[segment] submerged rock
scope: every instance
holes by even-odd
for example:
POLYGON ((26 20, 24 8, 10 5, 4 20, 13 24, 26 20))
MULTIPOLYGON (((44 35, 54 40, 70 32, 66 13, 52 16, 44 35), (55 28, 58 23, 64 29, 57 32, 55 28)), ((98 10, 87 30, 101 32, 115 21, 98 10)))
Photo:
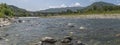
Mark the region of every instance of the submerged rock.
POLYGON ((70 27, 74 27, 76 26, 72 23, 71 23, 66 24, 70 27))
POLYGON ((1 40, 9 41, 9 39, 7 39, 4 37, 0 37, 0 41, 1 40))
POLYGON ((9 34, 4 34, 3 37, 5 37, 9 36, 9 34))
POLYGON ((19 23, 24 23, 26 21, 22 20, 18 20, 19 23))
POLYGON ((5 39, 5 41, 9 41, 9 39, 5 39))
POLYGON ((81 30, 86 29, 85 27, 81 26, 79 29, 81 30))
POLYGON ((0 27, 3 27, 5 25, 0 25, 0 27))
POLYGON ((75 32, 69 32, 69 37, 73 36, 73 33, 75 32))
POLYGON ((0 36, 0 40, 3 40, 2 36, 1 38, 0 36))

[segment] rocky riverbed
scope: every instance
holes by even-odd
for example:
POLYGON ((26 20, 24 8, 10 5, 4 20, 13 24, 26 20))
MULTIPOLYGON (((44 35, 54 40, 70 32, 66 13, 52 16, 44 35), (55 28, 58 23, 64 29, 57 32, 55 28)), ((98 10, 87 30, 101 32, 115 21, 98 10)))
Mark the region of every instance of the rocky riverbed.
POLYGON ((120 39, 120 19, 110 19, 112 18, 106 19, 90 19, 74 18, 20 18, 15 21, 21 20, 20 22, 22 23, 12 23, 11 25, 5 26, 5 28, 0 27, 0 45, 42 45, 40 44, 49 45, 71 45, 69 44, 74 45, 80 44, 91 45, 119 45, 120 39))
POLYGON ((9 20, 5 18, 0 18, 0 27, 6 26, 11 24, 10 20, 9 20))

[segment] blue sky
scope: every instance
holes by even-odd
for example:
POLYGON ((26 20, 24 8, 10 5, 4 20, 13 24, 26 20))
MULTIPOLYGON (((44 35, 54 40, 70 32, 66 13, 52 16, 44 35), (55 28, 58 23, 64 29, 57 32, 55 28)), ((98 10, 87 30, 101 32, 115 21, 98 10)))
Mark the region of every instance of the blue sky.
POLYGON ((111 3, 118 4, 120 5, 120 0, 0 0, 0 3, 6 3, 10 5, 14 5, 21 8, 32 11, 45 10, 43 9, 54 8, 69 7, 80 6, 84 7, 89 5, 93 3, 93 2, 102 1, 111 3))

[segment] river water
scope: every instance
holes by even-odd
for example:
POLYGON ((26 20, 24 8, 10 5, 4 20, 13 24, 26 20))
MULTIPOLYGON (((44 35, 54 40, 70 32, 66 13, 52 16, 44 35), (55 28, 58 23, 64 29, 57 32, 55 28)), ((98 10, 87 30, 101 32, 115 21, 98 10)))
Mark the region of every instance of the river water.
POLYGON ((56 39, 62 39, 64 36, 69 35, 70 32, 73 32, 73 36, 75 40, 80 40, 85 43, 89 45, 120 45, 120 19, 88 19, 72 18, 20 18, 20 20, 25 20, 25 22, 23 23, 14 23, 10 25, 5 27, 1 27, 0 30, 0 34, 1 32, 0 36, 2 37, 2 36, 6 39, 8 40, 0 40, 0 45, 29 45, 31 43, 39 41, 42 37, 46 37, 46 36, 55 38, 56 39), (75 27, 70 27, 69 28, 68 23, 71 23, 75 25, 75 27), (82 26, 83 27, 85 27, 85 29, 83 30, 78 29, 82 26), (6 36, 4 35, 9 34, 6 36))

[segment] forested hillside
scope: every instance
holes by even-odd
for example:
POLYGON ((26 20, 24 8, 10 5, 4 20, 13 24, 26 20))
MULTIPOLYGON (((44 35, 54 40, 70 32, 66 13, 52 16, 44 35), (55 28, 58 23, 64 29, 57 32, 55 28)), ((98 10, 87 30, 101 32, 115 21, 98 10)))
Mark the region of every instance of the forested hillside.
POLYGON ((29 16, 30 15, 30 11, 24 10, 26 9, 19 8, 15 6, 11 5, 8 5, 10 9, 12 9, 14 13, 14 16, 29 16))
POLYGON ((105 14, 110 13, 120 13, 120 6, 118 5, 113 4, 104 2, 96 2, 91 5, 81 10, 80 9, 81 13, 98 13, 96 14, 103 13, 107 13, 105 14))

